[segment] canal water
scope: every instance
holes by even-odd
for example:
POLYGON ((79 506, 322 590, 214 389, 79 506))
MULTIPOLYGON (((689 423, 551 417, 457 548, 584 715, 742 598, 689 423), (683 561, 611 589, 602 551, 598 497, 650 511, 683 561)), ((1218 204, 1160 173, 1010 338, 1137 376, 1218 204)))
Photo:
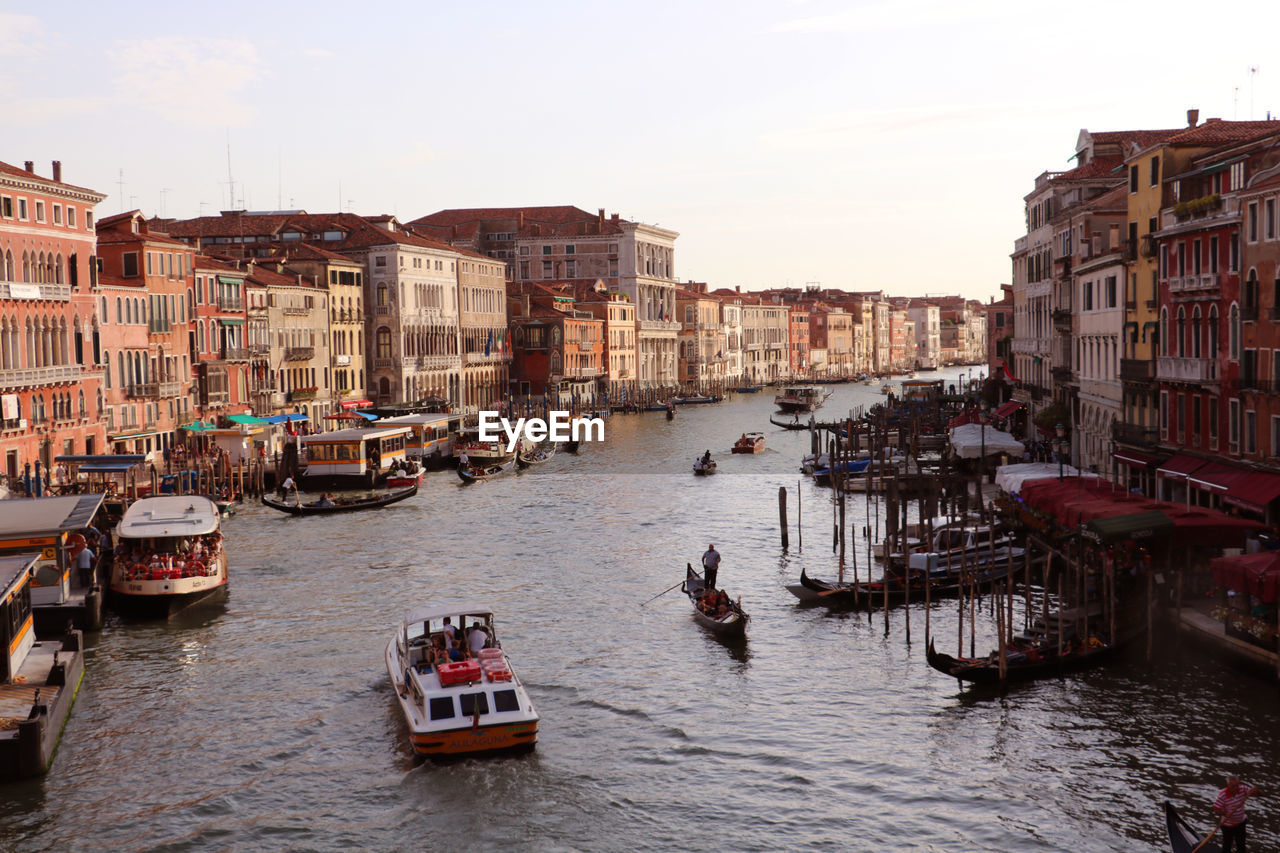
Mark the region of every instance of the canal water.
MULTIPOLYGON (((772 428, 769 390, 713 406, 684 406, 672 423, 661 413, 612 417, 604 441, 527 472, 464 488, 449 471, 432 474, 416 498, 382 510, 331 519, 298 519, 250 506, 224 525, 233 576, 227 601, 159 624, 112 621, 90 645, 87 675, 51 773, 39 781, 5 787, 0 850, 768 850, 1123 851, 1163 849, 1162 802, 1173 801, 1207 833, 1210 803, 1228 770, 1267 790, 1251 807, 1254 849, 1275 850, 1280 834, 1277 687, 1165 642, 1153 667, 1139 660, 1068 678, 996 691, 963 690, 924 663, 924 605, 912 606, 910 645, 902 609, 889 620, 800 606, 784 587, 801 573, 833 578, 830 496, 797 473, 809 436, 772 428), (415 605, 461 598, 492 604, 502 640, 542 717, 537 750, 527 756, 415 764, 384 667, 383 650, 402 612, 415 605), (642 604, 679 580, 711 542, 723 553, 720 581, 752 616, 746 643, 726 646, 700 629, 678 589, 642 604), (732 441, 749 429, 767 433, 767 450, 759 456, 730 456, 732 441), (790 492, 791 552, 781 553, 776 512, 779 486, 790 492), (719 463, 718 476, 695 479, 690 464, 708 448, 719 463)), ((881 399, 878 386, 840 385, 820 415, 831 418, 881 399)), ((941 648, 956 650, 956 603, 940 602, 931 615, 941 648)), ((977 646, 990 649, 991 619, 984 616, 977 646)), ((851 502, 850 528, 861 527, 861 500, 851 502)))

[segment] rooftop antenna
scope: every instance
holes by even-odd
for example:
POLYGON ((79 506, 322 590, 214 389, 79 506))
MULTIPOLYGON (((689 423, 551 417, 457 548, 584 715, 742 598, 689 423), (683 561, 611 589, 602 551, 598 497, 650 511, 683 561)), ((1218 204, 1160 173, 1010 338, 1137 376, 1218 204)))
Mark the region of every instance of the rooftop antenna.
POLYGON ((160 217, 163 219, 166 215, 165 194, 172 190, 168 188, 163 188, 159 191, 160 195, 160 217))
POLYGON ((235 209, 235 185, 232 173, 231 152, 229 128, 227 128, 226 132, 227 144, 226 142, 227 159, 228 177, 230 209, 235 209))
POLYGON ((1233 120, 1238 119, 1238 99, 1239 87, 1233 87, 1233 120))
POLYGON ((283 209, 282 196, 282 153, 278 152, 278 167, 277 190, 277 210, 283 209))
POLYGON ((1254 94, 1256 75, 1258 70, 1258 66, 1252 66, 1249 68, 1250 78, 1250 107, 1249 120, 1254 120, 1254 94))
POLYGON ((124 184, 123 173, 123 168, 119 169, 117 184, 118 184, 118 195, 121 205, 121 212, 125 212, 123 207, 125 200, 123 189, 124 184))
POLYGON ((199 216, 202 217, 204 216, 204 209, 208 203, 204 201, 199 201, 199 216))

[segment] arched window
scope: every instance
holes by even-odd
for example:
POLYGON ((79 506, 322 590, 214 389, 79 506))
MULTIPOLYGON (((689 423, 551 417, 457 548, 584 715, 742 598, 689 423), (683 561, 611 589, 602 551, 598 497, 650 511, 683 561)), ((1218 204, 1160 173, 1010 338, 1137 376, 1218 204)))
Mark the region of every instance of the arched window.
POLYGON ((379 359, 389 359, 392 357, 391 342, 391 330, 387 327, 383 326, 378 328, 376 335, 376 357, 379 359))
POLYGON ((1168 356, 1170 352, 1168 329, 1168 310, 1166 306, 1161 309, 1159 330, 1160 342, 1160 351, 1161 355, 1168 356))
POLYGON ((1198 304, 1193 309, 1191 325, 1192 345, 1192 357, 1197 358, 1201 358, 1201 348, 1202 344, 1201 335, 1201 310, 1198 304))
POLYGON ((1217 358, 1219 355, 1219 342, 1220 338, 1219 329, 1219 317, 1216 305, 1211 305, 1209 309, 1207 328, 1208 337, 1206 355, 1210 358, 1217 358))
POLYGON ((1186 319, 1185 308, 1180 306, 1178 310, 1176 333, 1177 337, 1176 346, 1176 353, 1178 357, 1184 357, 1186 354, 1186 319))
POLYGON ((105 365, 104 374, 104 380, 105 386, 108 390, 112 387, 111 378, 111 363, 109 351, 103 351, 103 364, 105 365))

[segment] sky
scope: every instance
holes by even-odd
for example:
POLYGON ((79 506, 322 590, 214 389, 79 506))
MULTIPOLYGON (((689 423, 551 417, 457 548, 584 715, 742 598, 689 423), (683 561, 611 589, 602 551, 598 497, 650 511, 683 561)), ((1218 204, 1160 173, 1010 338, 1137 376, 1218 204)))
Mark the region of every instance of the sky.
POLYGON ((349 3, 232 1, 215 4, 0 4, 0 160, 50 176, 52 160, 62 160, 64 181, 107 194, 98 217, 130 209, 182 219, 232 209, 392 214, 405 221, 447 208, 570 205, 676 230, 676 276, 746 290, 809 284, 898 295, 957 294, 987 302, 1010 277, 1009 253, 1024 230, 1023 198, 1040 172, 1069 169, 1078 131, 1184 127, 1189 107, 1206 117, 1242 120, 1280 114, 1280 57, 1273 46, 1280 5, 1251 1, 1232 4, 1231 23, 1209 28, 1205 3, 1049 3, 1003 0, 648 2, 349 3))

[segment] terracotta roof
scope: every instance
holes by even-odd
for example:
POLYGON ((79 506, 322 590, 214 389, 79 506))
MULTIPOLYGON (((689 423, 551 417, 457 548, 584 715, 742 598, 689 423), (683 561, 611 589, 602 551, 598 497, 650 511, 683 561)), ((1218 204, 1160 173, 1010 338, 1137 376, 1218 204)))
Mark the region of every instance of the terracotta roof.
POLYGON ((408 223, 411 228, 429 231, 440 239, 454 240, 475 238, 481 230, 515 233, 521 237, 567 237, 622 233, 621 223, 627 221, 588 212, 572 206, 451 209, 423 216, 408 223))
POLYGON ((193 267, 198 270, 233 273, 243 275, 244 271, 243 268, 225 260, 204 254, 195 254, 193 267))
POLYGON ((1219 119, 1210 119, 1194 128, 1187 128, 1169 138, 1167 142, 1172 145, 1211 145, 1247 141, 1275 133, 1280 133, 1280 120, 1260 121, 1223 121, 1219 119))
POLYGON ((1103 132, 1091 132, 1090 136, 1095 144, 1121 144, 1130 143, 1145 147, 1155 144, 1180 132, 1180 128, 1152 130, 1138 130, 1103 132))
POLYGON ((338 261, 346 263, 359 265, 359 262, 349 257, 310 243, 291 243, 272 247, 283 259, 338 261))
POLYGON ((1105 156, 1096 156, 1087 163, 1060 174, 1051 180, 1055 183, 1069 181, 1109 178, 1117 180, 1123 180, 1124 174, 1115 170, 1122 165, 1123 161, 1121 157, 1117 156, 1103 155, 1105 156))
POLYGON ((60 181, 54 181, 51 177, 47 178, 22 168, 0 161, 0 174, 6 174, 21 178, 41 181, 70 189, 98 195, 104 195, 94 190, 60 181))
POLYGON ((296 274, 279 273, 274 268, 274 263, 269 265, 255 264, 251 273, 246 274, 248 278, 260 285, 273 286, 292 286, 317 287, 316 283, 308 276, 302 276, 300 283, 296 274))

